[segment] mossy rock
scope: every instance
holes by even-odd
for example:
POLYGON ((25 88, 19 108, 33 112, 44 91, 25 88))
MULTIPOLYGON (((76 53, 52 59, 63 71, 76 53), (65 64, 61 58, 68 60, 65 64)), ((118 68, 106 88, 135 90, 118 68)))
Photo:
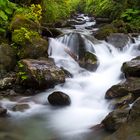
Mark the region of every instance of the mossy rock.
POLYGON ((125 80, 127 81, 124 81, 118 84, 113 86, 109 89, 108 90, 106 93, 105 98, 108 99, 113 99, 125 96, 129 94, 130 93, 132 93, 135 99, 139 97, 140 97, 140 78, 135 78, 137 77, 133 78, 135 77, 131 77, 127 79, 125 80))
POLYGON ((0 75, 1 75, 9 71, 14 69, 16 62, 16 58, 15 53, 12 47, 7 44, 1 44, 0 47, 0 75))
POLYGON ((94 54, 90 52, 85 52, 84 57, 83 55, 83 59, 82 57, 79 61, 80 66, 90 71, 95 71, 97 69, 98 65, 99 65, 98 60, 95 54, 94 54))
POLYGON ((22 27, 26 28, 30 30, 38 31, 39 29, 39 24, 38 24, 31 20, 27 18, 22 14, 16 14, 12 19, 11 23, 10 24, 10 30, 14 31, 15 30, 20 29, 22 27))
POLYGON ((112 33, 117 33, 118 32, 117 28, 110 24, 106 24, 108 25, 105 25, 99 29, 95 35, 95 38, 102 40, 103 40, 112 33))
POLYGON ((52 60, 48 59, 49 60, 43 60, 27 59, 23 59, 18 63, 18 67, 19 69, 17 74, 18 76, 19 84, 23 85, 23 86, 32 88, 37 89, 43 89, 52 87, 57 84, 64 83, 65 81, 66 74, 65 73, 62 69, 57 67, 52 60))
POLYGON ((21 28, 17 30, 14 30, 13 34, 12 35, 12 41, 21 46, 18 49, 18 55, 20 59, 27 58, 35 58, 44 57, 48 57, 48 44, 47 40, 46 40, 42 38, 41 37, 38 32, 26 29, 28 28, 21 28))
POLYGON ((123 63, 123 65, 121 69, 124 73, 126 77, 140 77, 140 59, 133 59, 133 60, 123 63))

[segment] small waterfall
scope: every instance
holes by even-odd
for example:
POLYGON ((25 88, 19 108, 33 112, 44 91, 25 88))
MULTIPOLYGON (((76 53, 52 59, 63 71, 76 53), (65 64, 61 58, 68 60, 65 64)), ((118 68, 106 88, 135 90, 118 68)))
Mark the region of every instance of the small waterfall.
MULTIPOLYGON (((72 134, 81 132, 87 130, 91 127, 101 122, 102 119, 109 113, 108 104, 104 98, 105 93, 111 86, 120 82, 121 80, 120 78, 121 72, 120 70, 123 62, 130 60, 140 54, 139 53, 134 44, 127 44, 122 51, 109 44, 104 41, 98 42, 92 42, 86 38, 81 35, 84 43, 84 49, 88 50, 90 45, 90 52, 95 53, 100 63, 98 69, 94 72, 90 72, 80 67, 78 63, 65 51, 65 48, 68 48, 75 53, 73 50, 73 42, 75 43, 76 39, 71 38, 74 34, 70 34, 58 39, 50 39, 50 44, 49 49, 51 50, 50 57, 54 59, 57 66, 63 67, 73 74, 73 78, 67 79, 64 85, 59 85, 55 87, 52 91, 58 90, 68 94, 71 98, 72 102, 71 106, 63 109, 54 110, 51 116, 51 123, 54 124, 54 129, 62 134, 72 134)), ((82 47, 78 45, 78 40, 74 47, 82 47)), ((47 92, 43 95, 46 96, 47 92)), ((76 53, 78 56, 78 51, 76 53)))
MULTIPOLYGON (((9 113, 11 116, 3 126, 7 128, 8 127, 10 132, 17 135, 18 133, 22 136, 22 140, 50 140, 54 139, 69 140, 86 140, 85 135, 89 132, 91 127, 101 122, 107 114, 111 111, 108 107, 108 102, 104 98, 106 92, 111 86, 120 82, 121 68, 123 62, 128 61, 137 56, 140 55, 140 51, 138 50, 140 45, 140 38, 134 39, 136 43, 129 43, 125 46, 123 50, 118 49, 104 41, 98 41, 93 37, 86 34, 90 33, 83 34, 75 32, 72 30, 69 30, 73 32, 66 34, 55 39, 51 38, 49 40, 49 57, 54 59, 55 63, 58 67, 62 67, 68 71, 73 75, 72 78, 67 78, 65 84, 56 85, 55 87, 44 92, 29 98, 38 101, 43 104, 38 104, 33 102, 29 102, 30 107, 31 108, 24 112, 16 112, 10 111, 9 107, 14 105, 17 103, 8 100, 4 100, 0 102, 2 106, 7 108, 9 113), (71 99, 71 105, 66 107, 61 108, 57 107, 53 107, 49 105, 47 99, 50 94, 55 91, 61 91, 69 95, 71 99), (88 51, 96 55, 100 64, 95 72, 89 71, 81 67, 78 62, 80 58, 84 51, 88 51)), ((88 23, 81 25, 75 25, 76 28, 81 29, 85 28, 88 24, 90 26, 94 24, 94 22, 90 22, 88 17, 78 17, 80 18, 84 18, 88 23)))

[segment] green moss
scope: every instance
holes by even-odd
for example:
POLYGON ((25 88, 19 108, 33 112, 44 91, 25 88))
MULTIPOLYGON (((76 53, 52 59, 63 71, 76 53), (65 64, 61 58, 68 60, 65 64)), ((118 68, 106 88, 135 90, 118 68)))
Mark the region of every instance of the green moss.
POLYGON ((102 40, 106 38, 106 37, 112 33, 114 33, 118 32, 117 28, 110 24, 108 24, 104 26, 100 28, 100 29, 95 36, 97 39, 101 39, 102 40))
POLYGON ((25 45, 27 41, 28 42, 32 42, 32 38, 40 38, 40 37, 39 33, 31 30, 29 30, 23 27, 19 28, 21 29, 14 30, 13 34, 12 35, 12 41, 16 43, 21 45, 25 45))

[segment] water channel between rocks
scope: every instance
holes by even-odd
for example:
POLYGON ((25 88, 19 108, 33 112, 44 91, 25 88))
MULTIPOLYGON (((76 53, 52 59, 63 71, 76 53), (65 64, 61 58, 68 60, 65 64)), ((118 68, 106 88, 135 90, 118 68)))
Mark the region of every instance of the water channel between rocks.
MULTIPOLYGON (((0 129, 2 132, 0 135, 0 140, 4 137, 14 137, 14 140, 66 140, 92 140, 95 132, 89 128, 94 127, 92 126, 99 124, 110 111, 108 101, 106 101, 104 97, 107 90, 113 85, 118 83, 122 80, 121 77, 121 67, 124 62, 130 60, 135 57, 139 55, 139 50, 138 52, 137 47, 140 43, 140 39, 136 39, 135 43, 128 43, 122 50, 118 49, 104 41, 93 40, 89 39, 89 35, 80 34, 80 36, 84 41, 86 50, 89 51, 97 56, 99 62, 99 66, 95 72, 91 72, 85 69, 80 67, 79 64, 65 51, 66 47, 76 54, 78 50, 76 48, 80 42, 76 42, 75 38, 76 33, 70 33, 52 40, 52 37, 49 41, 49 52, 50 58, 54 58, 56 66, 62 67, 71 73, 74 76, 71 78, 67 78, 65 83, 55 86, 55 87, 37 95, 31 98, 40 102, 45 103, 45 105, 37 104, 33 102, 29 102, 31 108, 24 112, 13 112, 9 110, 11 117, 1 120, 0 125, 0 129), (72 101, 70 106, 66 107, 53 107, 49 105, 47 99, 49 94, 54 91, 61 91, 69 95, 72 101)), ((15 103, 4 99, 1 103, 6 108, 10 105, 15 103)), ((101 134, 96 134, 94 140, 98 139, 101 140, 100 136, 96 136, 101 134)), ((79 25, 77 29, 81 29, 79 25)), ((87 22, 88 20, 87 16, 86 18, 87 22)))

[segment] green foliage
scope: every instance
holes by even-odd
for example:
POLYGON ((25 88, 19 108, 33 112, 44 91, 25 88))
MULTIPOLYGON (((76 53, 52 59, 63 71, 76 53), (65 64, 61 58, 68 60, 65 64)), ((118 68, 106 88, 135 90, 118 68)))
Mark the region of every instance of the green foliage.
POLYGON ((56 0, 43 0, 42 5, 42 6, 44 10, 45 11, 43 16, 44 18, 44 22, 47 22, 52 23, 58 21, 62 19, 64 19, 70 16, 71 12, 75 11, 78 5, 80 0, 58 0, 60 1, 56 0))
POLYGON ((17 74, 18 77, 23 81, 27 79, 28 79, 28 77, 25 71, 24 70, 24 66, 19 60, 18 65, 19 72, 17 74))
POLYGON ((126 9, 126 11, 121 14, 121 17, 124 21, 131 22, 131 21, 137 19, 135 18, 139 18, 140 12, 140 10, 134 9, 126 9))
POLYGON ((29 30, 23 27, 19 28, 21 29, 14 30, 12 37, 12 40, 16 43, 21 45, 24 44, 25 45, 27 41, 30 42, 32 42, 32 38, 39 38, 40 37, 39 33, 31 30, 29 30))
POLYGON ((125 22, 127 22, 127 28, 129 32, 140 32, 140 15, 139 17, 140 13, 140 10, 136 9, 127 9, 122 13, 120 18, 125 22))
POLYGON ((39 23, 42 18, 42 8, 40 4, 33 4, 29 7, 21 7, 16 10, 15 14, 19 14, 24 16, 24 17, 33 21, 37 23, 39 23))
POLYGON ((0 0, 0 33, 4 33, 6 30, 7 29, 9 20, 11 16, 16 8, 16 5, 14 3, 10 2, 7 0, 0 0))

